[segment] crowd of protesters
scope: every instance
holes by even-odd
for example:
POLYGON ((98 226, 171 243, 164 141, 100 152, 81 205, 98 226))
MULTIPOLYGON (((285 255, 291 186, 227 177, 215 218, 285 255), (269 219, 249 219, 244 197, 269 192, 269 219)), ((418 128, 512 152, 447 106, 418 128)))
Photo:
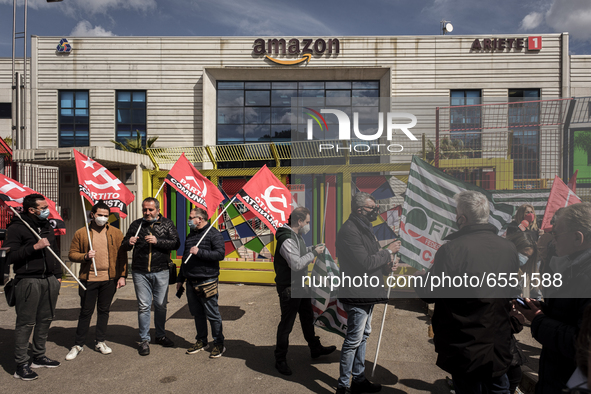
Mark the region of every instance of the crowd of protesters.
MULTIPOLYGON (((491 272, 518 273, 519 284, 504 290, 487 288, 462 295, 418 287, 414 291, 426 302, 435 304, 432 322, 438 366, 451 374, 456 393, 514 393, 521 379, 521 366, 527 361, 514 335, 529 325, 533 337, 542 345, 536 393, 557 393, 568 388, 586 388, 591 374, 591 300, 577 291, 591 284, 591 203, 579 203, 558 210, 547 232, 538 227, 534 207, 527 205, 520 206, 504 238, 498 235, 498 229, 489 223, 489 201, 482 193, 465 191, 455 195, 457 232, 450 234, 435 255, 430 274, 460 275, 467 273, 478 276, 491 272), (561 286, 533 284, 532 278, 541 273, 561 274, 561 286)), ((80 311, 75 339, 65 360, 72 361, 83 351, 92 315, 97 308, 97 323, 94 349, 103 354, 113 353, 106 342, 110 306, 117 290, 126 285, 128 274, 127 252, 132 250, 131 271, 138 302, 139 356, 150 355, 150 342, 166 347, 174 347, 165 330, 169 284, 175 284, 179 297, 185 289, 190 312, 195 319, 196 341, 186 352, 192 354, 208 349, 208 320, 212 331, 213 345, 210 358, 220 358, 225 351, 222 319, 219 310, 218 277, 225 250, 223 236, 209 224, 207 212, 200 208, 191 209, 188 220, 189 232, 178 277, 170 259, 170 252, 179 248, 180 240, 175 224, 160 213, 158 200, 150 197, 142 202, 143 217, 132 222, 125 236, 108 222, 110 207, 100 201, 91 208, 91 226, 76 231, 69 253, 69 260, 80 263, 80 311), (152 342, 149 334, 152 303, 154 307, 155 338, 152 342)), ((15 276, 14 294, 16 314, 15 345, 16 379, 37 380, 36 368, 61 366, 59 362, 44 355, 47 336, 55 311, 62 274, 60 264, 46 248, 57 250, 55 237, 48 221, 48 205, 43 195, 31 194, 23 200, 23 215, 14 218, 9 226, 4 246, 10 248, 7 262, 12 265, 15 276), (32 333, 32 360, 27 356, 32 333)), ((337 346, 323 346, 314 330, 314 315, 310 296, 295 288, 317 256, 324 253, 325 244, 307 247, 302 236, 310 229, 310 211, 300 206, 293 211, 286 225, 277 231, 274 262, 281 317, 277 332, 275 367, 282 374, 291 376, 292 372, 286 361, 290 335, 297 315, 313 359, 336 351, 337 346)), ((351 215, 338 232, 336 246, 340 269, 351 275, 376 277, 383 284, 384 277, 398 268, 400 241, 382 248, 371 230, 379 211, 377 201, 368 193, 358 193, 352 198, 351 215)), ((372 290, 349 287, 340 288, 339 299, 347 313, 347 329, 341 351, 336 393, 369 393, 381 391, 381 385, 368 380, 365 374, 365 346, 371 331, 373 306, 389 302, 383 285, 372 290)))

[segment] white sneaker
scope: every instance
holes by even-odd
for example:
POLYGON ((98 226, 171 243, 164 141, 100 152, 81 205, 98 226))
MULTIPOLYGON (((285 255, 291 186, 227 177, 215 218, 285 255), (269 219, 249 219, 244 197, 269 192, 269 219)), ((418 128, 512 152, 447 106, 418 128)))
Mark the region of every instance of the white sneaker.
POLYGON ((95 350, 100 352, 105 355, 107 354, 111 354, 112 353, 112 349, 107 346, 105 342, 97 342, 95 346, 95 350))
POLYGON ((77 356, 79 353, 83 351, 83 348, 80 346, 76 345, 74 346, 73 346, 67 355, 65 359, 68 361, 74 360, 77 356))

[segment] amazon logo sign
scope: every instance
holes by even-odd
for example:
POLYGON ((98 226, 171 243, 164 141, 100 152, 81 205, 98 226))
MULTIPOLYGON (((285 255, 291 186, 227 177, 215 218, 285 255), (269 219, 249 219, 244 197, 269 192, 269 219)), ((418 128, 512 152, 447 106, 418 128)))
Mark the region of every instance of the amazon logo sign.
POLYGON ((265 55, 266 58, 275 63, 285 65, 293 65, 311 61, 312 55, 321 56, 325 54, 328 56, 340 54, 340 40, 331 38, 327 40, 320 38, 315 40, 311 39, 305 39, 301 40, 294 38, 288 40, 272 38, 267 40, 259 38, 254 41, 253 50, 253 55, 258 56, 265 55), (298 56, 299 58, 291 60, 283 60, 275 58, 282 55, 293 56, 298 56))

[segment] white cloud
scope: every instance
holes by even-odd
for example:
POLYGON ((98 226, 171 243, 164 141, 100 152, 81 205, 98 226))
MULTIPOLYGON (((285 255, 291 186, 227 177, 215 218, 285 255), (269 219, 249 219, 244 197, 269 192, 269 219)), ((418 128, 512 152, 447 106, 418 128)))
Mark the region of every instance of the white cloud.
POLYGON ((520 29, 525 30, 531 30, 535 29, 542 23, 544 18, 542 13, 536 12, 531 12, 531 13, 525 16, 522 21, 520 25, 520 29))
POLYGON ((81 37, 97 37, 112 36, 116 36, 111 31, 107 31, 103 28, 101 26, 97 26, 93 27, 89 21, 83 20, 78 23, 74 28, 70 34, 70 36, 81 37))
MULTIPOLYGON (((45 0, 28 0, 28 7, 33 9, 48 8, 54 8, 58 7, 66 13, 73 16, 77 13, 84 13, 92 15, 97 14, 107 14, 109 10, 122 9, 131 9, 136 11, 145 12, 155 10, 157 6, 156 0, 67 0, 57 3, 49 3, 45 0)), ((13 0, 0 0, 0 4, 8 4, 12 5, 13 0)), ((22 7, 24 0, 17 0, 17 4, 22 7)))
POLYGON ((545 18, 547 25, 557 32, 569 32, 573 39, 587 41, 591 40, 591 0, 554 0, 551 6, 546 13, 545 18))
POLYGON ((233 28, 228 34, 245 35, 254 35, 313 34, 332 34, 336 33, 325 23, 316 18, 313 13, 298 9, 293 5, 285 4, 270 0, 219 0, 215 2, 208 0, 197 0, 202 12, 213 14, 207 18, 212 18, 223 24, 233 28))

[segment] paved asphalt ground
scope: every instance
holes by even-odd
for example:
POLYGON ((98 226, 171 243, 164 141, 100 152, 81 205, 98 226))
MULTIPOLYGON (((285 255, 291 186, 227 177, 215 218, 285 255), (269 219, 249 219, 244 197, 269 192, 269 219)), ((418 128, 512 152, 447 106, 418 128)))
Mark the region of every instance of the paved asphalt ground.
MULTIPOLYGON (((287 361, 294 373, 287 378, 275 371, 273 354, 276 330, 280 315, 277 295, 274 286, 261 286, 226 284, 220 284, 220 306, 224 327, 226 353, 219 359, 209 359, 209 351, 187 356, 184 351, 193 343, 196 332, 193 320, 189 312, 185 296, 180 300, 174 296, 174 287, 170 286, 166 331, 175 344, 175 348, 164 348, 154 344, 150 346, 151 354, 145 358, 138 355, 137 304, 133 285, 129 279, 127 286, 117 291, 111 310, 107 342, 114 352, 108 356, 93 351, 95 312, 87 340, 88 347, 73 361, 65 361, 65 356, 73 344, 79 309, 78 289, 75 282, 67 281, 62 285, 55 318, 50 330, 47 345, 47 356, 63 363, 58 369, 38 369, 39 379, 27 382, 12 377, 15 370, 13 351, 14 309, 7 306, 4 296, 0 298, 0 392, 5 393, 148 393, 310 393, 335 393, 342 338, 321 329, 316 330, 324 346, 337 345, 337 351, 327 357, 312 360, 297 320, 292 335, 287 361)), ((428 335, 429 320, 425 304, 417 299, 392 299, 388 308, 378 364, 374 380, 384 385, 382 393, 450 393, 445 381, 446 373, 435 365, 436 356, 432 342, 428 335)), ((373 364, 384 306, 377 306, 373 318, 373 330, 368 343, 366 368, 369 375, 373 364)))

